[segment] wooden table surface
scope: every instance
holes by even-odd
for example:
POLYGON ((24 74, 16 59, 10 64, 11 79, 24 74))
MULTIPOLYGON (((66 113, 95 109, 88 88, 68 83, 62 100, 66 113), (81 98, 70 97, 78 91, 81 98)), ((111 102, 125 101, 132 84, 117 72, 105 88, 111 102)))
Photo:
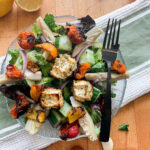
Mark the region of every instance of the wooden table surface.
MULTIPOLYGON (((55 15, 61 15, 70 14, 75 16, 80 17, 90 14, 92 17, 96 18, 104 15, 128 4, 135 0, 44 0, 44 3, 42 7, 39 11, 33 13, 29 13, 25 12, 20 9, 14 4, 13 10, 6 16, 0 19, 0 56, 2 56, 6 53, 8 46, 11 42, 17 35, 21 31, 26 27, 31 24, 35 22, 35 20, 39 15, 43 16, 47 13, 52 13, 55 15)), ((119 113, 112 119, 111 133, 111 137, 114 142, 114 150, 149 150, 150 134, 150 97, 150 93, 149 93, 139 98, 135 101, 120 109, 119 113), (129 130, 131 131, 127 132, 118 131, 118 126, 123 123, 127 123, 130 125, 129 130)), ((97 142, 91 142, 86 138, 82 138, 77 140, 69 142, 59 142, 52 145, 43 150, 70 150, 72 146, 76 145, 80 145, 85 150, 102 150, 100 142, 96 141, 97 142)))

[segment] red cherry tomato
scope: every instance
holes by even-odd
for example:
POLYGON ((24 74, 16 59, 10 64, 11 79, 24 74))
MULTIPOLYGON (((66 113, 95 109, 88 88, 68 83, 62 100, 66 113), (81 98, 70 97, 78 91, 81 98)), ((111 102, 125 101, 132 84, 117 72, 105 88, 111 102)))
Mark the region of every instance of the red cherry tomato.
POLYGON ((20 33, 18 36, 18 44, 19 44, 21 48, 26 49, 30 49, 34 47, 36 38, 35 37, 33 33, 29 31, 27 31, 20 33))
POLYGON ((73 26, 70 26, 68 34, 67 34, 70 39, 72 43, 76 44, 80 44, 83 40, 83 38, 81 34, 80 33, 80 32, 75 25, 71 25, 73 26))
POLYGON ((72 126, 68 129, 69 131, 68 138, 73 138, 77 136, 79 132, 79 128, 78 125, 74 125, 72 126))
POLYGON ((64 140, 66 140, 68 138, 73 138, 77 136, 79 132, 79 124, 77 120, 76 122, 75 122, 71 124, 66 124, 62 127, 60 131, 61 131, 60 138, 64 140))
POLYGON ((20 70, 14 65, 13 64, 9 64, 7 67, 6 77, 7 76, 9 78, 13 78, 17 79, 22 78, 22 74, 20 70))

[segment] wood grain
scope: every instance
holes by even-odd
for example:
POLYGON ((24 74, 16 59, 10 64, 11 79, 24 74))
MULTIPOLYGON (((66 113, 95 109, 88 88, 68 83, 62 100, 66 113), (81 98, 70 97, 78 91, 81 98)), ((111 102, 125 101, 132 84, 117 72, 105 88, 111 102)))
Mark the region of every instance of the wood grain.
MULTIPOLYGON (((95 18, 102 16, 106 14, 124 6, 134 1, 135 0, 44 0, 44 3, 42 7, 39 11, 32 13, 24 12, 14 4, 12 11, 6 16, 0 19, 0 56, 2 56, 6 53, 8 46, 11 42, 17 35, 20 32, 29 25, 35 22, 36 18, 39 16, 43 16, 47 13, 52 13, 55 15, 64 15, 68 14, 80 17, 84 16, 88 14, 95 18)), ((114 142, 114 150, 149 150, 150 134, 150 97, 150 93, 141 97, 135 101, 129 104, 120 110, 118 114, 112 119, 111 136, 114 142), (127 123, 130 125, 129 132, 118 131, 118 126, 123 123, 127 123)), ((70 150, 73 145, 79 145, 85 149, 83 150, 102 150, 101 145, 99 141, 93 142, 90 141, 86 138, 82 138, 77 140, 69 142, 59 142, 52 145, 42 150, 70 150)))

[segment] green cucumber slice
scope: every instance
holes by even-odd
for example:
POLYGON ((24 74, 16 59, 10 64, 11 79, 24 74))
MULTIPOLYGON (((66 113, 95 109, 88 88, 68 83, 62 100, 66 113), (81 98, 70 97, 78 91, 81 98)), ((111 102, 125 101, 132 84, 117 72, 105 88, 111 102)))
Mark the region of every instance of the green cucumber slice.
POLYGON ((66 117, 67 117, 68 112, 73 108, 65 101, 64 102, 63 108, 62 106, 59 110, 62 115, 66 117))
POLYGON ((36 84, 35 81, 27 79, 24 79, 25 84, 31 87, 31 86, 36 84))
POLYGON ((61 115, 59 111, 55 109, 51 109, 50 112, 49 117, 48 115, 48 120, 51 124, 53 127, 57 127, 59 124, 64 122, 65 118, 63 115, 61 115))
POLYGON ((93 87, 93 95, 91 101, 93 103, 97 102, 97 101, 99 97, 102 93, 103 92, 99 91, 101 90, 95 87, 93 87))
POLYGON ((94 53, 92 50, 88 49, 86 49, 81 55, 79 61, 80 64, 85 63, 85 62, 91 64, 89 65, 94 65, 95 64, 94 53))
POLYGON ((63 35, 61 36, 56 38, 55 43, 56 48, 60 50, 67 51, 71 51, 72 49, 72 44, 68 36, 67 35, 63 35))

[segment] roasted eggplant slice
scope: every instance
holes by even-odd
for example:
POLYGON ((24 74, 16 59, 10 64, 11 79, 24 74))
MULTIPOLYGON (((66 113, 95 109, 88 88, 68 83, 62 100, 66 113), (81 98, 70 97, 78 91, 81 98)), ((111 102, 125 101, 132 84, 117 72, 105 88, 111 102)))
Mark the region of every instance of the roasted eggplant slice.
POLYGON ((10 113, 12 117, 16 119, 21 115, 24 113, 25 113, 26 110, 29 104, 26 97, 24 96, 26 95, 21 95, 17 96, 15 103, 15 105, 11 108, 10 113))

